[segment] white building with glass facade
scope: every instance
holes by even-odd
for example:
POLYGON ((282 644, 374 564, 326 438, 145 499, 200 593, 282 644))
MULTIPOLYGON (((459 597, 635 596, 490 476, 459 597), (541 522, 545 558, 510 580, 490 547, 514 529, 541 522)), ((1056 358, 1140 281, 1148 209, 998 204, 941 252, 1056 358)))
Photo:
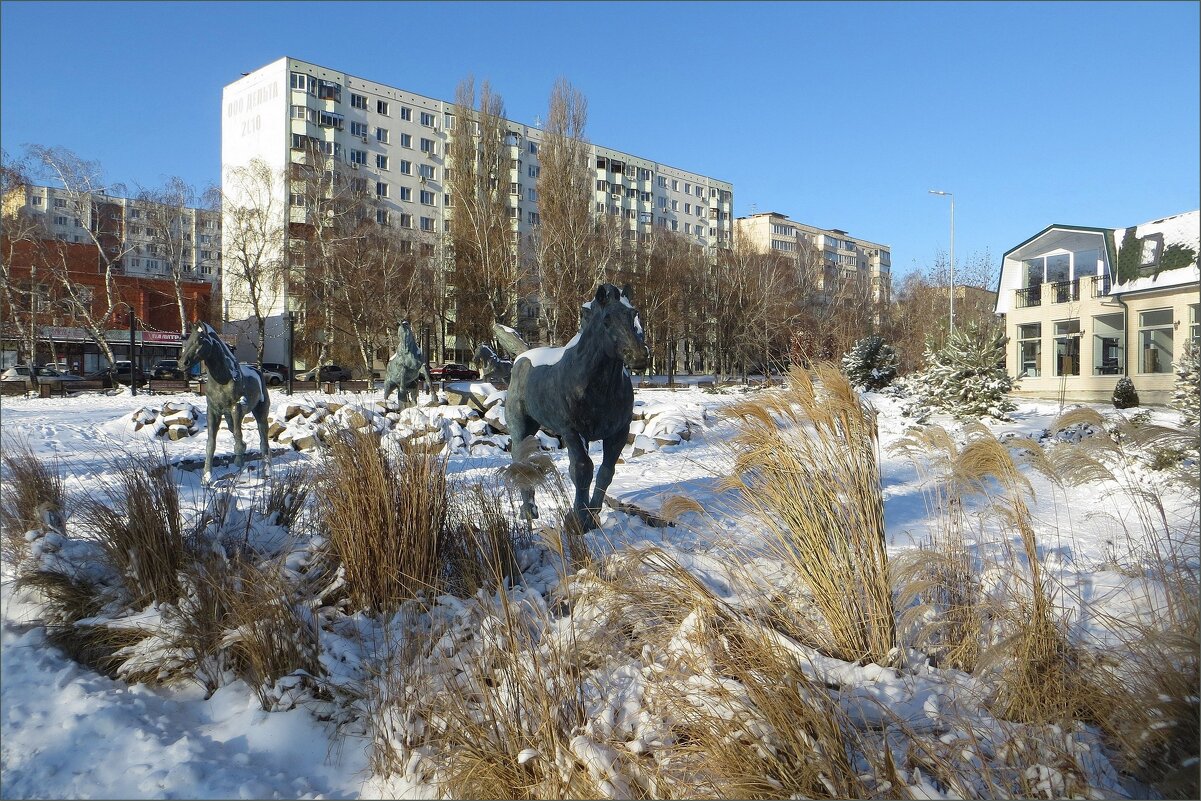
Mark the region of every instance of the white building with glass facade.
MULTIPOLYGON (((237 199, 237 187, 229 184, 230 171, 259 158, 282 176, 287 165, 302 159, 306 148, 318 148, 360 174, 376 192, 379 222, 441 237, 453 215, 446 184, 447 154, 454 132, 454 102, 440 100, 286 56, 224 86, 222 116, 222 182, 227 198, 237 199)), ((595 172, 595 212, 620 219, 629 239, 636 240, 651 232, 653 226, 672 231, 703 247, 729 247, 733 239, 733 186, 728 182, 599 145, 590 145, 595 172)), ((539 225, 538 196, 540 129, 508 121, 510 212, 516 238, 532 232, 539 225)), ((266 360, 283 361, 282 312, 299 304, 284 285, 271 301, 266 360)), ((224 290, 231 322, 248 319, 250 311, 228 276, 224 290)), ((287 188, 281 180, 278 189, 280 214, 288 205, 287 188)), ((281 235, 280 254, 287 247, 281 235)))
POLYGON ((1129 375, 1143 404, 1163 404, 1170 398, 1175 378, 1173 366, 1186 341, 1200 341, 1198 253, 1201 249, 1201 211, 1193 211, 1134 226, 1132 239, 1127 236, 1129 230, 1063 225, 1050 226, 1004 254, 998 285, 996 312, 1004 315, 1009 342, 1006 363, 1009 374, 1021 379, 1016 395, 1084 401, 1108 401, 1120 377, 1129 375), (1137 251, 1129 256, 1134 272, 1118 281, 1118 266, 1123 241, 1130 241, 1137 251))

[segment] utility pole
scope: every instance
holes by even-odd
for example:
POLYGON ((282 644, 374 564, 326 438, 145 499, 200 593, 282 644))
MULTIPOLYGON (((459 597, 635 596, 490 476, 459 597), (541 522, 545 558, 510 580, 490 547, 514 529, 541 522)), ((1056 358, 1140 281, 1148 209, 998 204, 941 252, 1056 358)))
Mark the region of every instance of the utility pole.
POLYGON ((293 309, 286 312, 288 325, 287 371, 287 395, 291 396, 293 392, 294 352, 294 330, 296 313, 293 309))
POLYGON ((131 394, 137 396, 136 373, 137 370, 135 348, 135 341, 136 319, 133 308, 127 304, 129 318, 130 365, 131 364, 130 378, 131 394))

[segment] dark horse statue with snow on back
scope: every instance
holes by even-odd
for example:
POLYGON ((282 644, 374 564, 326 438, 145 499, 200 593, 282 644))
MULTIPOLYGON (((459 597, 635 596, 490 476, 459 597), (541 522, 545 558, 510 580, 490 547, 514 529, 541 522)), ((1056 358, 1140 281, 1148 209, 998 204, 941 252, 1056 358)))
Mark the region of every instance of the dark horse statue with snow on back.
POLYGON ((423 376, 428 388, 433 383, 422 353, 413 334, 408 320, 403 320, 398 328, 398 345, 396 351, 389 361, 385 372, 384 400, 387 400, 393 389, 398 389, 398 395, 406 403, 413 406, 416 402, 416 381, 423 376))
POLYGON ((208 323, 199 322, 194 324, 186 337, 179 359, 179 368, 186 372, 195 364, 203 362, 209 376, 204 384, 207 403, 207 446, 202 482, 207 485, 211 480, 211 470, 216 438, 223 417, 234 437, 236 469, 242 470, 245 448, 242 432, 243 419, 248 410, 252 411, 258 428, 264 475, 270 475, 270 454, 267 437, 268 415, 270 404, 266 383, 257 368, 240 365, 233 353, 208 323))
MULTIPOLYGON (((637 311, 630 301, 628 291, 605 283, 598 288, 594 299, 583 305, 581 331, 564 347, 544 347, 525 351, 515 359, 506 401, 506 417, 514 446, 544 427, 561 436, 568 450, 572 482, 575 487, 574 513, 583 531, 593 529, 631 425, 634 398, 631 378, 626 365, 638 371, 646 366, 648 355, 637 311), (603 458, 590 499, 589 488, 593 478, 593 463, 587 452, 590 441, 603 441, 603 458)), ((522 510, 527 519, 537 517, 533 489, 522 490, 522 510)))

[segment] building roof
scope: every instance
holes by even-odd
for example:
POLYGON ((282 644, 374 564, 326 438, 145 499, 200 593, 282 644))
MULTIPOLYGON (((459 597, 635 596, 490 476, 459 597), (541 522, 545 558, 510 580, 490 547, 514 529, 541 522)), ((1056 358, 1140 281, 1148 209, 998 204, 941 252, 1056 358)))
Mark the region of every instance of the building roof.
MULTIPOLYGON (((1180 245, 1192 250, 1193 256, 1191 263, 1182 267, 1140 277, 1132 281, 1115 284, 1111 291, 1111 295, 1125 294, 1187 285, 1201 280, 1201 271, 1198 267, 1198 255, 1201 251, 1201 209, 1138 224, 1135 228, 1135 236, 1141 239, 1156 234, 1162 235, 1164 249, 1172 245, 1180 245)), ((1121 243, 1128 229, 1114 229, 1114 241, 1121 243)))

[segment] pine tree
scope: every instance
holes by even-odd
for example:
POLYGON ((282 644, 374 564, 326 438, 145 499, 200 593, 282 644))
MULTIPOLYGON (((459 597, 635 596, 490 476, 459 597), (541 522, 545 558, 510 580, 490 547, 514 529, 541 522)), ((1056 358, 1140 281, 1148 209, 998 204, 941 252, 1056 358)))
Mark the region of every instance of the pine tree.
POLYGON ((1112 397, 1112 401, 1115 408, 1120 409, 1134 408, 1140 406, 1140 400, 1132 380, 1128 376, 1124 376, 1116 384, 1112 397))
POLYGON ((1181 413, 1183 423, 1187 426, 1197 426, 1201 415, 1201 350, 1195 342, 1189 342, 1184 345, 1182 353, 1175 366, 1176 377, 1174 391, 1170 406, 1181 413))
POLYGON ((958 419, 979 419, 988 415, 1001 421, 1008 419, 1008 413, 1017 407, 1007 396, 1016 383, 1005 371, 1005 348, 1008 340, 1003 331, 986 329, 974 322, 951 333, 944 347, 936 351, 928 341, 925 357, 928 368, 915 378, 922 404, 933 409, 946 410, 958 419))
POLYGON ((898 361, 894 348, 887 344, 879 335, 871 335, 857 341, 853 346, 842 358, 843 369, 853 386, 864 387, 868 390, 878 390, 890 384, 897 374, 898 361))

